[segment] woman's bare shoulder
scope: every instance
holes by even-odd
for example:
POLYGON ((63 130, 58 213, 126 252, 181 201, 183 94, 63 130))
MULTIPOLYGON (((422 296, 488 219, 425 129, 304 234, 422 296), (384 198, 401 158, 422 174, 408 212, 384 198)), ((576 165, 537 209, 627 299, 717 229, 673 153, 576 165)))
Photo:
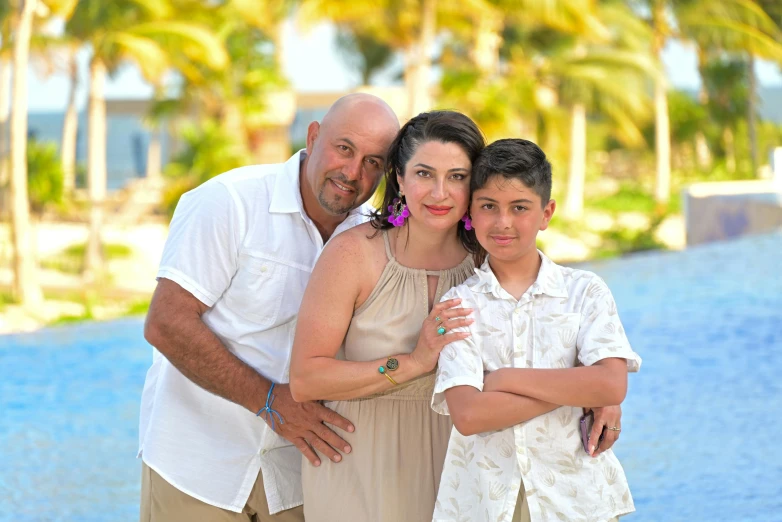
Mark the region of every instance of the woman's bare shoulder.
POLYGON ((378 259, 385 260, 385 252, 383 244, 383 232, 375 228, 368 222, 356 226, 341 233, 330 240, 325 249, 323 256, 333 259, 352 267, 366 267, 368 263, 373 265, 378 259))

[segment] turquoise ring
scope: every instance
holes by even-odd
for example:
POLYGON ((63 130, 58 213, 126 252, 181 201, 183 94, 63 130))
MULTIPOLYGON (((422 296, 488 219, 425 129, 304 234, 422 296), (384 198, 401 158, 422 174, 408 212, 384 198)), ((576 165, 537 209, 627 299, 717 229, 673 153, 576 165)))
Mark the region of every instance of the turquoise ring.
POLYGON ((438 315, 435 319, 436 322, 440 322, 441 319, 438 315))
POLYGON ((437 334, 440 335, 444 335, 446 332, 446 330, 444 326, 440 326, 437 330, 437 334))

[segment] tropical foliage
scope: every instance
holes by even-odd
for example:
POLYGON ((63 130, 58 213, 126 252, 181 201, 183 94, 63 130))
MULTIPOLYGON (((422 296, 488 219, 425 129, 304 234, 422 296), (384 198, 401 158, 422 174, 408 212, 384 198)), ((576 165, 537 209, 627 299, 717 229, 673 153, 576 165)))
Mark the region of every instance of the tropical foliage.
MULTIPOLYGON (((381 70, 403 82, 407 103, 398 109, 402 118, 433 107, 456 108, 476 119, 489 139, 518 135, 542 143, 563 182, 555 186, 566 218, 564 226, 573 226, 591 205, 605 209, 613 206, 590 191, 601 178, 618 178, 620 200, 654 213, 653 226, 678 206, 670 197, 680 185, 695 178, 754 177, 769 145, 782 141, 780 128, 758 120, 758 89, 754 66, 758 58, 782 64, 782 3, 776 0, 213 0, 14 0, 0 2, 0 187, 6 187, 12 221, 16 299, 31 304, 40 300, 33 246, 29 243, 30 211, 40 213, 48 202, 80 197, 87 200, 89 236, 82 265, 88 282, 99 280, 105 253, 101 238, 107 200, 106 115, 105 86, 107 78, 128 63, 138 68, 155 93, 145 120, 153 137, 149 143, 147 175, 166 185, 163 210, 170 214, 181 194, 219 173, 263 159, 267 133, 293 98, 284 73, 282 46, 283 23, 292 19, 304 30, 323 21, 336 26, 338 49, 355 73, 357 87, 373 83, 381 70), (59 165, 52 148, 26 142, 26 71, 31 60, 43 56, 62 67, 70 82, 59 165), (695 48, 702 85, 698 93, 673 91, 662 67, 662 52, 672 40, 695 48), (76 95, 80 82, 88 87, 86 197, 75 192, 77 118, 76 95), (160 178, 160 140, 162 128, 177 136, 179 145, 160 178), (89 77, 79 78, 75 57, 80 49, 90 50, 89 77), (65 21, 63 34, 52 36, 46 25, 53 20, 65 21)), ((648 231, 634 235, 615 233, 611 240, 616 249, 655 246, 648 231)))

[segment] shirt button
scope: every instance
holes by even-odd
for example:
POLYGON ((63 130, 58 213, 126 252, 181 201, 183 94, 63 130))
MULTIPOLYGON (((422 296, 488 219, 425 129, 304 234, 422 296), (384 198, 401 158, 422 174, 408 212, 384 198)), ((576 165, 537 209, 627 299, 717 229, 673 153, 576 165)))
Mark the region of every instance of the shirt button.
POLYGON ((514 309, 514 314, 518 315, 519 313, 520 315, 521 310, 519 308, 515 308, 517 309, 514 309))
POLYGON ((265 265, 261 267, 261 272, 266 272, 267 270, 267 265, 266 267, 265 265))
POLYGON ((268 452, 268 450, 266 449, 262 449, 260 452, 261 455, 266 455, 268 452))

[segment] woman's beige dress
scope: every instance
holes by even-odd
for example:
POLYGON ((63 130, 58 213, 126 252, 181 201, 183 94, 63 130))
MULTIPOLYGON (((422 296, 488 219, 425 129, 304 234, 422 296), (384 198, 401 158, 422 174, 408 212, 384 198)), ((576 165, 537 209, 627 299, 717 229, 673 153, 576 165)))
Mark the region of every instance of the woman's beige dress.
MULTIPOLYGON (((302 474, 306 522, 431 522, 452 424, 449 417, 437 414, 429 408, 435 379, 433 372, 415 380, 398 385, 385 393, 348 401, 329 401, 324 404, 351 421, 356 427, 354 434, 335 429, 353 448, 337 465, 321 455, 321 465, 316 468, 304 458, 302 474)), ((350 361, 368 361, 414 351, 423 321, 429 313, 427 276, 439 276, 434 302, 438 302, 443 294, 472 275, 474 266, 470 256, 456 267, 441 271, 413 269, 400 265, 391 254, 387 233, 383 232, 385 248, 389 260, 370 296, 355 312, 345 339, 341 356, 350 361)))

